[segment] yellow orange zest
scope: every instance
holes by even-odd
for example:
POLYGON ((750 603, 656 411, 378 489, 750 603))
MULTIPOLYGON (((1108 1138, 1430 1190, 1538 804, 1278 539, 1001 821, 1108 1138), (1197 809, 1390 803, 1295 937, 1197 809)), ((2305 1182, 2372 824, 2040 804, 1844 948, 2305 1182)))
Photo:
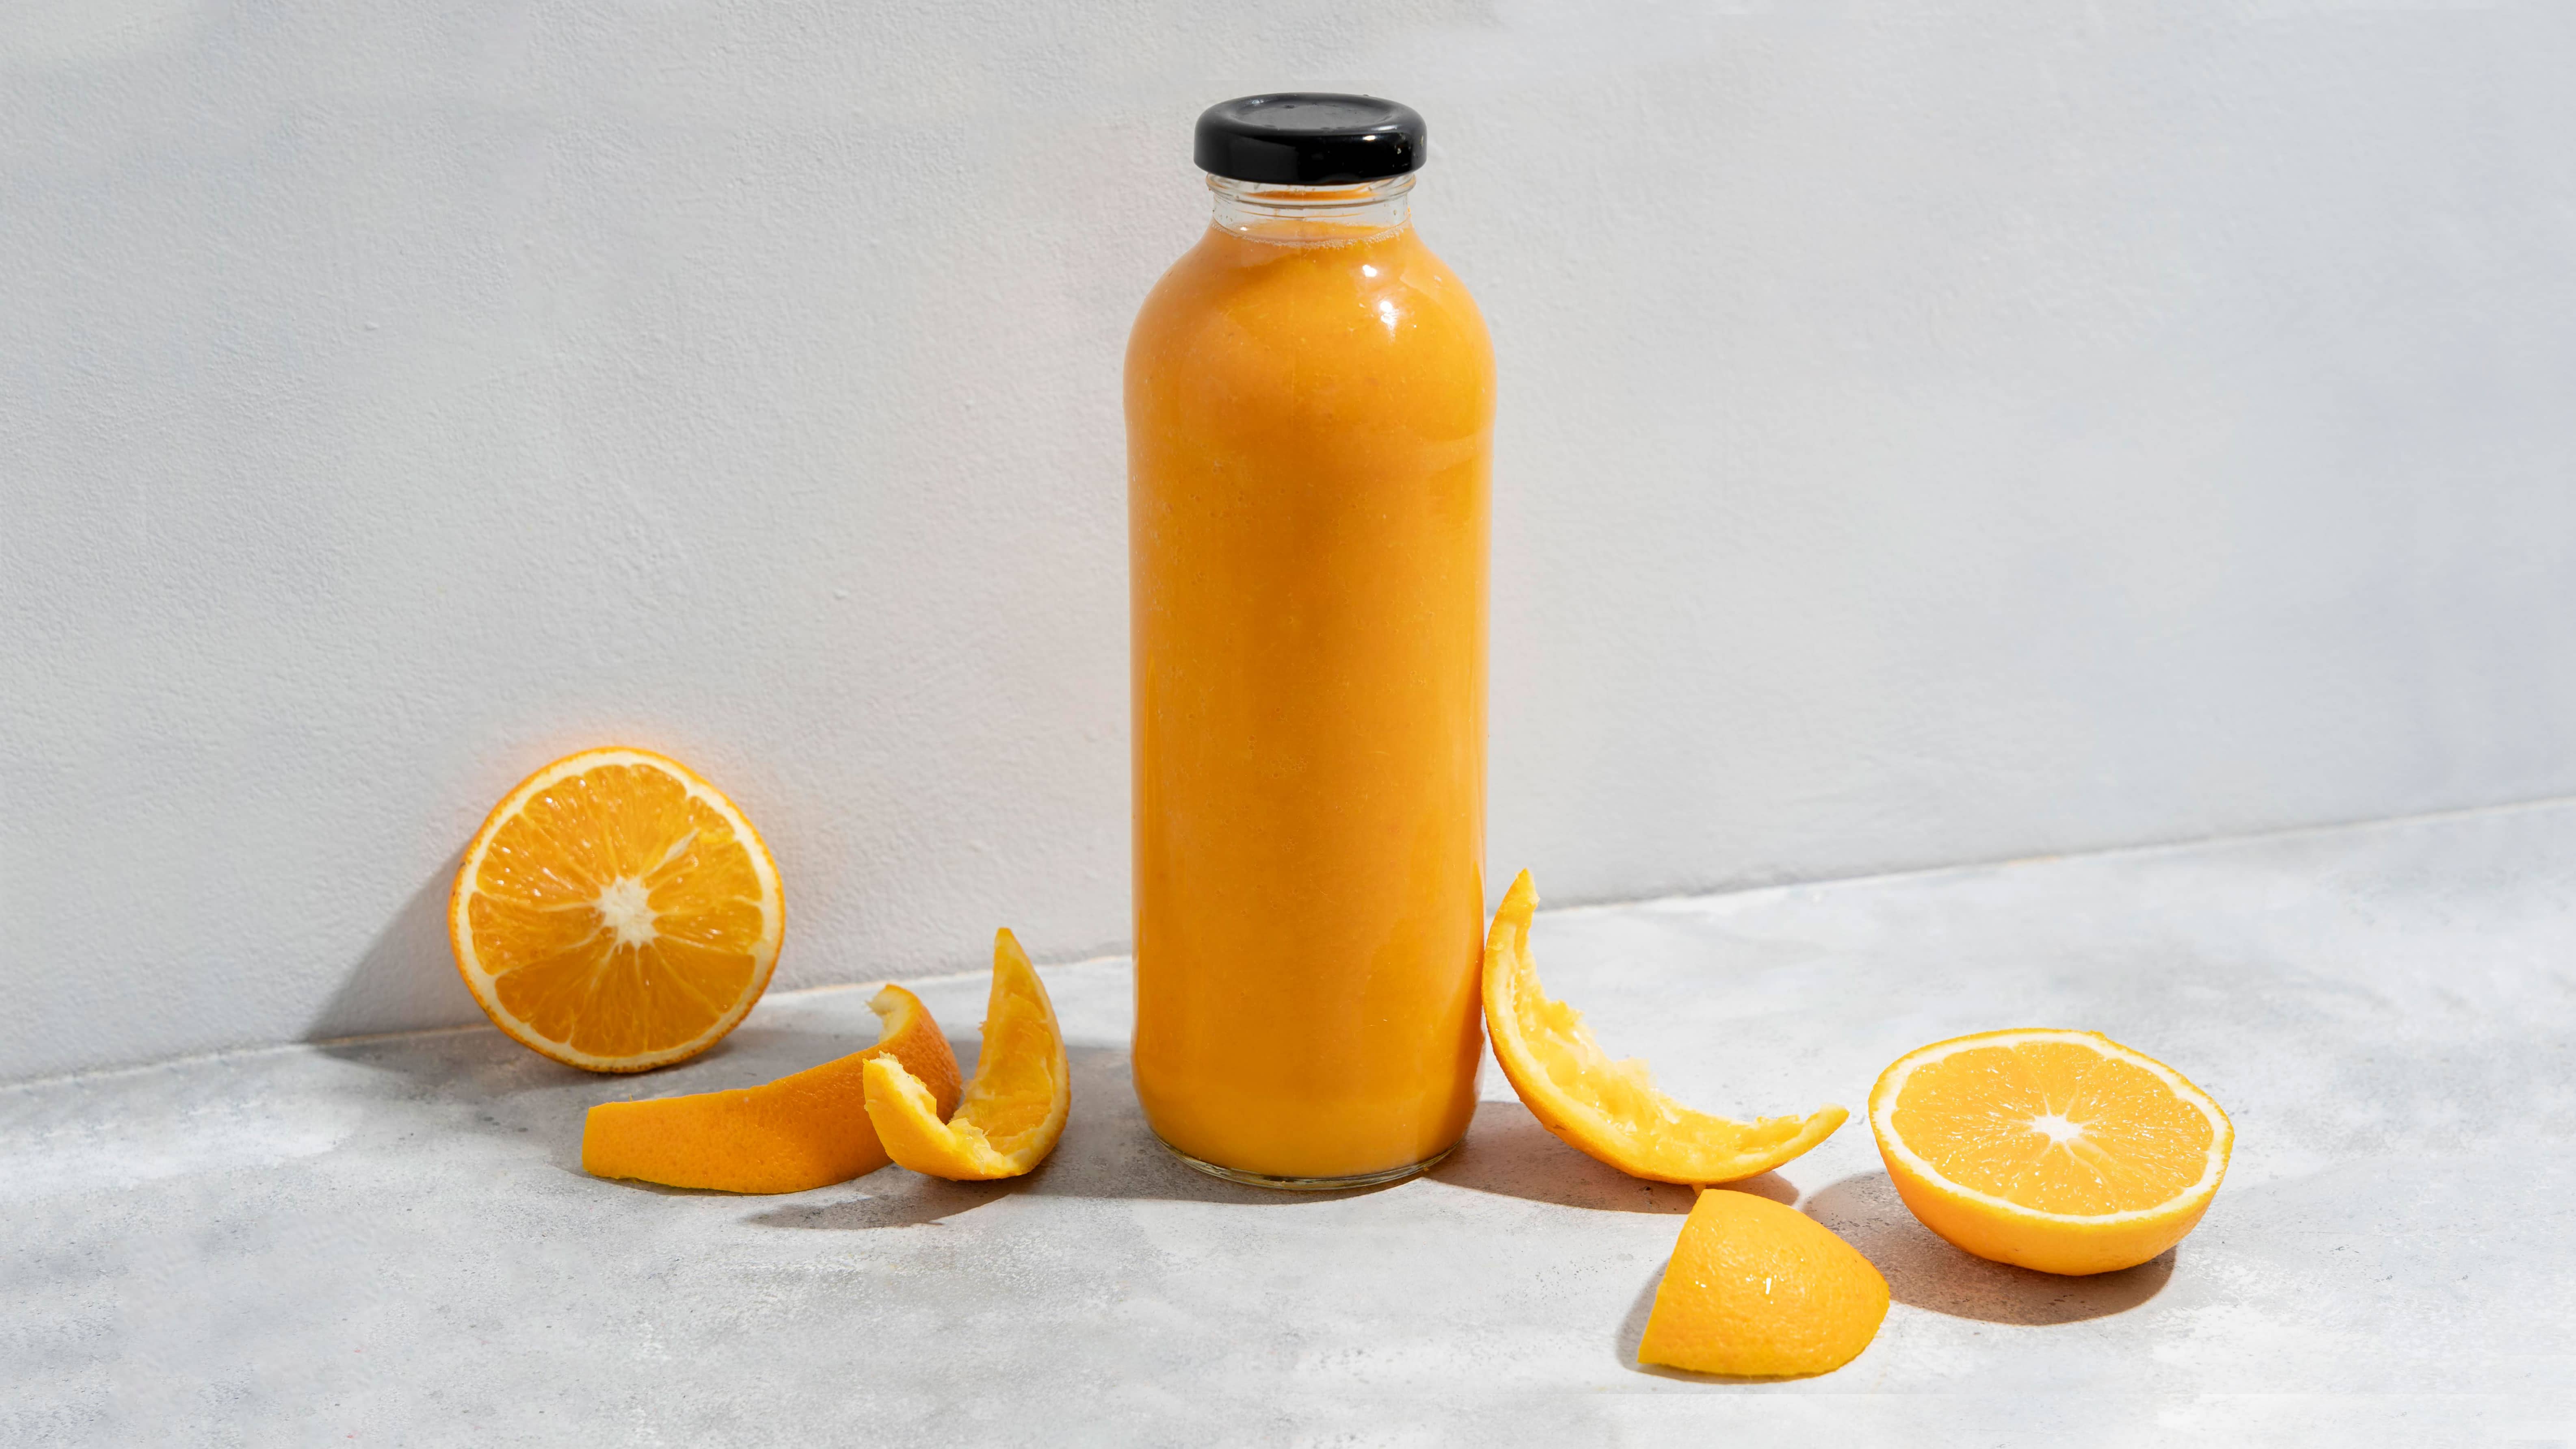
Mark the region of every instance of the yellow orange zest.
POLYGON ((929 1087, 896 1058, 880 1057, 866 1062, 866 1109, 889 1156, 913 1171, 955 1180, 986 1180, 1024 1175, 1045 1159, 1060 1138, 1070 1107, 1069 1069, 1060 1030, 1043 983, 1010 930, 997 931, 991 984, 976 1071, 951 1117, 929 1087))
POLYGON ((1977 1034, 1919 1048, 1890 1066, 1871 1091, 1871 1127, 1898 1193, 1918 1218, 1947 1241, 1979 1256, 2054 1273, 2089 1274, 2136 1266, 2174 1245, 2198 1223, 2222 1181, 2232 1147, 2232 1123, 2212 1099, 2173 1069, 2096 1032, 2022 1028, 1977 1034))
POLYGON ((1849 1115, 1843 1107, 1828 1105, 1804 1117, 1773 1117, 1747 1122, 1704 1114, 1679 1105, 1653 1086, 1648 1065, 1640 1059, 1611 1060, 1574 1008, 1544 995, 1527 943, 1538 897, 1527 870, 1515 879, 1493 919, 1484 952, 1483 1005, 1495 1056, 1520 1098, 1540 1123, 1571 1146, 1636 1177, 1698 1186, 1739 1180, 1774 1168, 1804 1153, 1833 1132, 1849 1115))
POLYGON ((1839 1368, 1868 1347, 1889 1309, 1890 1289, 1874 1266, 1840 1237, 1804 1214, 1766 1198, 1735 1191, 1703 1190, 1693 1205, 1658 1288, 1638 1353, 1639 1361, 1701 1372, 1751 1376, 1811 1375, 1839 1368))
POLYGON ((674 759, 628 746, 568 755, 533 773, 495 807, 467 849, 450 899, 449 934, 460 977, 495 1025, 530 1049, 571 1065, 605 1073, 639 1071, 695 1057, 734 1028, 765 989, 775 965, 783 930, 783 899, 775 864, 748 819, 710 783, 674 759))
POLYGON ((890 1161, 865 1110, 865 1062, 882 1056, 897 1060, 929 1092, 941 1112, 954 1109, 961 1093, 961 1075, 952 1051, 928 1009, 908 989, 888 984, 868 1003, 880 1019, 880 1040, 869 1048, 753 1088, 593 1106, 585 1118, 582 1167, 597 1176, 754 1194, 790 1193, 842 1182, 881 1168, 890 1161))

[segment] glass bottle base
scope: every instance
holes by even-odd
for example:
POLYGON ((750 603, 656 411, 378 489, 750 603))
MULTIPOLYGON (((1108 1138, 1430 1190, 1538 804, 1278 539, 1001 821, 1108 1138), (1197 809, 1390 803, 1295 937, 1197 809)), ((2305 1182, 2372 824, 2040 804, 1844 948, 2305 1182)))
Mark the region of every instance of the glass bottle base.
POLYGON ((1232 1168, 1201 1160, 1156 1137, 1157 1143, 1181 1162, 1204 1174, 1237 1184, 1288 1191, 1321 1192, 1377 1187, 1402 1181, 1436 1166, 1455 1150, 1455 1143, 1416 1163, 1367 1173, 1332 1177, 1302 1177, 1278 1176, 1232 1168))

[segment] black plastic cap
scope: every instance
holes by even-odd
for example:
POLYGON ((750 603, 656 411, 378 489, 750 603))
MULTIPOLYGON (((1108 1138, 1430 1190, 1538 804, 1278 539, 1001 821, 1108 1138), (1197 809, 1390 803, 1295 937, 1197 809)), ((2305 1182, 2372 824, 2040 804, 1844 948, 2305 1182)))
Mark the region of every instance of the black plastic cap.
POLYGON ((1238 98, 1210 107, 1197 121, 1193 159, 1203 171, 1236 180, 1278 184, 1342 184, 1372 181, 1416 171, 1425 161, 1427 129, 1423 118, 1409 107, 1373 97, 1320 93, 1279 93, 1238 98))

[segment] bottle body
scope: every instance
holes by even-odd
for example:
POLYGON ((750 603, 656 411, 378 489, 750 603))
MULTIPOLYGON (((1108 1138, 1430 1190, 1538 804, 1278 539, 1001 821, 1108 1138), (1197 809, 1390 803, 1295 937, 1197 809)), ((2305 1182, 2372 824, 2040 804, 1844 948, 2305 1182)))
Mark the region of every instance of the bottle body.
POLYGON ((1293 1180, 1361 1178, 1422 1163, 1453 1146, 1472 1114, 1480 1049, 1489 472, 1494 373, 1486 330, 1470 296, 1402 218, 1318 209, 1228 219, 1222 198, 1219 222, 1160 282, 1141 310, 1127 353, 1137 979, 1134 1079, 1149 1122, 1181 1154, 1242 1174, 1293 1180))

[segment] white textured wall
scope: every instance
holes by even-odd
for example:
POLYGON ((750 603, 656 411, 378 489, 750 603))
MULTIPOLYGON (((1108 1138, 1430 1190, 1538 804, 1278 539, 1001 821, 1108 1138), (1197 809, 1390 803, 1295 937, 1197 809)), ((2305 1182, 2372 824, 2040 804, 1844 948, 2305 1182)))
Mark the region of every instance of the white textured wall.
POLYGON ((1126 937, 1123 513, 1116 372, 1134 303, 1202 223, 1187 128, 1209 100, 1291 85, 1374 90, 1418 105, 1437 137, 1417 215, 1484 302, 1500 349, 1493 856, 1561 902, 2268 828, 2576 791, 2576 7, 1994 6, 957 5, 15 0, 0 9, 0 1023, 0 1076, 244 1043, 471 1020, 439 924, 453 856, 491 799, 558 751, 627 739, 697 762, 762 824, 789 884, 785 986, 970 965, 999 921, 1059 959, 1126 937))

